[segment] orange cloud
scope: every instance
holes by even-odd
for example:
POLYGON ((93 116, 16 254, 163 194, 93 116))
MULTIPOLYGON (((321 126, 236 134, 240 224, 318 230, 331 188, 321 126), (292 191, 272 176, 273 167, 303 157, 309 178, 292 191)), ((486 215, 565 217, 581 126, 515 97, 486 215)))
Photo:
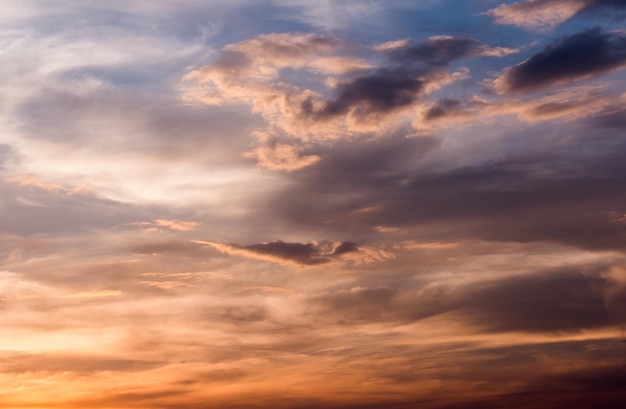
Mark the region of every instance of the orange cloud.
POLYGON ((194 229, 199 223, 192 221, 168 220, 162 219, 158 219, 153 222, 157 225, 155 226, 164 227, 172 230, 185 231, 189 231, 194 229))
POLYGON ((293 171, 299 169, 309 166, 319 161, 320 157, 316 155, 310 155, 300 156, 297 150, 294 146, 283 144, 279 144, 267 147, 261 147, 251 152, 245 154, 245 157, 256 158, 260 166, 270 169, 275 170, 293 171))

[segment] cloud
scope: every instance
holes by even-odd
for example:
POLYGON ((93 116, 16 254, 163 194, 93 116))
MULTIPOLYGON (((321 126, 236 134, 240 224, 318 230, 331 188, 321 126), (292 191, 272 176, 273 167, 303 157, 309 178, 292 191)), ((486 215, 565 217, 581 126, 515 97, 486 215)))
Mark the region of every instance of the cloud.
MULTIPOLYGON (((0 183, 0 191, 3 197, 2 204, 3 211, 0 220, 4 231, 15 235, 52 234, 78 232, 84 232, 94 229, 110 228, 118 225, 136 222, 150 215, 155 209, 136 207, 123 202, 101 198, 90 189, 83 187, 67 187, 54 183, 30 176, 14 176, 0 183)), ((170 212, 161 208, 165 215, 170 212)))
POLYGON ((489 331, 565 332, 602 327, 619 324, 620 320, 606 305, 606 295, 613 286, 613 282, 605 277, 603 272, 589 272, 567 271, 547 271, 536 275, 511 278, 491 283, 478 284, 465 295, 461 295, 463 305, 460 309, 460 313, 471 322, 489 331))
POLYGON ((145 371, 164 364, 165 362, 136 360, 116 357, 96 356, 88 354, 85 355, 75 354, 70 355, 61 353, 45 353, 43 354, 32 354, 24 355, 14 354, 5 358, 4 362, 0 362, 0 367, 3 373, 20 373, 35 372, 41 374, 55 372, 89 374, 96 372, 108 371, 119 372, 138 372, 145 371))
POLYGON ((623 68, 626 64, 626 35, 618 32, 605 32, 599 28, 594 28, 557 40, 523 62, 506 70, 502 76, 495 80, 495 84, 497 91, 503 94, 517 94, 544 89, 551 86, 565 84, 598 76, 614 70, 623 68))
POLYGON ((624 292, 624 282, 618 283, 606 273, 606 267, 596 268, 589 272, 583 272, 575 268, 536 272, 520 276, 507 277, 462 285, 447 283, 433 283, 412 288, 416 282, 405 287, 393 286, 357 286, 312 296, 309 300, 315 311, 330 320, 340 324, 386 323, 391 324, 414 322, 444 314, 455 318, 481 332, 512 332, 545 333, 576 332, 596 328, 604 328, 624 323, 623 306, 608 303, 607 300, 616 300, 620 291, 624 292))
POLYGON ((491 15, 497 24, 505 24, 514 25, 533 30, 546 31, 555 27, 573 16, 586 7, 587 4, 593 2, 593 0, 527 0, 514 3, 510 5, 502 5, 485 13, 491 15))
POLYGON ((608 10, 614 13, 614 18, 618 15, 623 16, 626 9, 626 5, 620 0, 526 0, 524 1, 519 1, 509 5, 502 5, 485 13, 486 14, 492 16, 497 24, 505 24, 518 26, 529 30, 548 31, 573 17, 582 13, 602 12, 608 10))
POLYGON ((461 124, 481 122, 486 122, 496 116, 509 115, 516 115, 521 122, 535 122, 552 120, 571 121, 596 116, 609 109, 617 102, 603 94, 604 87, 579 86, 559 90, 541 98, 529 100, 492 100, 476 96, 466 100, 460 100, 449 98, 445 98, 430 104, 424 104, 415 125, 427 129, 432 126, 441 127, 457 127, 461 124))
POLYGON ((599 128, 608 129, 617 129, 626 128, 626 109, 623 108, 623 104, 626 99, 626 94, 623 94, 616 103, 609 106, 607 108, 590 119, 591 124, 599 128))
POLYGON ((439 36, 433 36, 422 42, 407 41, 389 43, 378 46, 379 50, 389 53, 394 61, 406 63, 423 63, 432 67, 444 67, 448 65, 452 62, 459 59, 481 56, 490 56, 499 57, 516 53, 520 50, 502 47, 491 47, 484 44, 473 38, 467 37, 439 36))
MULTIPOLYGON (((621 250, 626 242, 624 224, 616 221, 616 215, 625 204, 620 192, 625 175, 619 140, 614 148, 585 153, 578 151, 578 143, 588 147, 593 130, 572 123, 573 134, 568 144, 563 144, 561 137, 550 140, 538 130, 542 142, 540 150, 496 152, 500 159, 481 159, 475 164, 432 171, 438 144, 437 138, 386 138, 350 146, 338 144, 320 160, 319 166, 304 169, 293 176, 294 184, 276 194, 271 203, 280 204, 267 209, 272 216, 304 228, 324 229, 327 235, 373 239, 379 225, 434 234, 445 230, 445 240, 482 239, 497 241, 552 242, 589 249, 606 249, 621 250), (558 151, 548 154, 553 145, 558 151), (425 161, 429 166, 420 166, 425 161)), ((526 146, 533 147, 533 139, 523 134, 526 146)))
POLYGON ((409 0, 369 0, 365 3, 357 0, 333 0, 318 2, 312 2, 305 0, 274 0, 274 2, 282 6, 281 15, 326 31, 342 29, 353 27, 355 23, 362 24, 366 22, 367 27, 376 27, 380 24, 383 12, 390 9, 402 10, 416 8, 428 8, 428 1, 417 4, 409 0))
POLYGON ((602 94, 604 90, 591 87, 586 87, 571 87, 525 104, 520 113, 519 118, 524 121, 540 121, 558 119, 568 121, 589 117, 597 114, 603 111, 612 104, 611 99, 602 94))
POLYGON ((172 230, 185 231, 189 231, 194 229, 198 224, 197 222, 193 221, 169 220, 163 219, 158 219, 153 222, 158 226, 167 228, 172 230))
POLYGON ((291 145, 281 144, 277 144, 269 147, 261 147, 252 152, 246 153, 245 156, 257 159, 260 166, 270 169, 275 170, 293 171, 299 169, 309 166, 319 161, 319 156, 315 155, 310 155, 300 156, 297 151, 297 148, 291 145))
POLYGON ((366 48, 355 43, 320 34, 286 33, 261 35, 238 43, 225 46, 212 62, 189 72, 184 79, 188 87, 182 99, 190 103, 220 105, 229 104, 246 104, 264 118, 269 126, 255 133, 260 146, 246 156, 255 157, 262 166, 272 169, 291 171, 309 166, 319 161, 317 155, 298 156, 296 147, 281 141, 289 139, 316 145, 330 141, 362 135, 380 134, 400 126, 415 114, 416 107, 432 93, 455 82, 469 77, 469 70, 463 67, 451 73, 446 70, 452 62, 464 58, 507 55, 518 50, 501 47, 490 47, 472 38, 445 36, 435 36, 422 41, 403 41, 366 48))
POLYGON ((281 241, 276 241, 250 245, 246 246, 241 246, 201 241, 193 241, 214 248, 224 253, 265 260, 280 263, 293 263, 304 266, 311 266, 333 262, 339 257, 345 254, 359 251, 359 247, 355 243, 344 242, 319 244, 315 242, 307 243, 293 243, 281 241))
POLYGON ((524 380, 522 385, 507 393, 502 393, 489 398, 467 400, 461 404, 441 405, 434 406, 438 409, 499 409, 504 407, 512 409, 524 409, 530 407, 538 409, 549 409, 557 407, 565 407, 573 409, 582 409, 597 408, 608 409, 620 406, 626 397, 622 387, 623 383, 626 382, 626 373, 621 365, 603 363, 581 368, 574 368, 566 372, 546 373, 536 373, 524 380))
POLYGON ((181 254, 185 256, 197 255, 201 247, 194 243, 184 240, 144 240, 140 243, 135 243, 128 246, 130 251, 134 254, 181 254))

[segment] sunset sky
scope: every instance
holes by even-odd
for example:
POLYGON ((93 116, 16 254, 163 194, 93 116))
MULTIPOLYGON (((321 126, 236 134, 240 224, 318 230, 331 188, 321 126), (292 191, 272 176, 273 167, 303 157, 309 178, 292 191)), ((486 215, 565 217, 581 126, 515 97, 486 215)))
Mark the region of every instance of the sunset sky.
POLYGON ((0 409, 500 409, 615 409, 626 401, 626 27, 626 0, 5 0, 0 15, 0 409))

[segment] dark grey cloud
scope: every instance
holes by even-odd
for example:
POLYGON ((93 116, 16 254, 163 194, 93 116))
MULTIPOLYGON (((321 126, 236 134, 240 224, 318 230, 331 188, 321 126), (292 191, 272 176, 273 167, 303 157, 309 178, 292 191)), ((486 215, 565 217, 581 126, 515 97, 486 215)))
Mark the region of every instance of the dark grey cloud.
POLYGON ((485 55, 501 55, 514 51, 507 49, 493 49, 473 38, 441 36, 430 38, 422 42, 412 41, 398 47, 380 52, 388 58, 377 70, 352 79, 339 85, 336 98, 325 103, 322 109, 314 111, 312 101, 308 100, 301 105, 302 111, 306 116, 319 119, 343 115, 356 108, 356 117, 366 118, 372 115, 388 113, 414 104, 424 92, 425 89, 433 80, 428 77, 438 70, 448 67, 452 62, 460 59, 485 55))
POLYGON ((608 19, 610 21, 619 22, 625 18, 626 18, 626 3, 622 0, 587 0, 585 6, 574 16, 583 19, 592 16, 608 19))
POLYGON ((257 244, 242 247, 242 248, 258 254, 273 256, 285 260, 293 261, 299 264, 308 265, 312 265, 326 263, 333 260, 323 256, 318 248, 312 243, 291 243, 280 241, 275 241, 267 243, 257 244))
POLYGON ((626 128, 626 109, 619 107, 614 107, 614 109, 606 110, 591 118, 590 119, 591 124, 596 127, 600 128, 611 129, 622 129, 626 128))
POLYGON ((576 271, 547 271, 535 275, 518 277, 477 285, 466 295, 461 296, 460 314, 473 323, 489 331, 518 331, 555 333, 576 331, 593 328, 604 327, 618 323, 620 318, 607 308, 605 294, 614 284, 599 273, 587 273, 576 271))
POLYGON ((424 64, 433 68, 440 67, 446 67, 452 62, 459 59, 478 56, 485 52, 488 48, 484 44, 473 38, 467 37, 454 37, 443 36, 439 37, 433 37, 421 42, 412 42, 402 47, 395 48, 389 51, 392 61, 403 64, 424 64))
POLYGON ((359 247, 355 244, 351 242, 340 242, 332 243, 328 242, 320 243, 312 242, 308 243, 288 242, 278 240, 274 241, 244 246, 204 242, 207 244, 223 252, 252 257, 267 258, 274 261, 284 261, 291 262, 302 265, 318 265, 332 262, 343 255, 349 253, 359 251, 359 247))
MULTIPOLYGON (((593 151, 578 153, 571 149, 579 143, 583 146, 589 145, 582 137, 570 148, 561 147, 559 153, 532 154, 524 157, 508 157, 482 165, 469 166, 435 173, 419 167, 420 160, 438 146, 437 138, 391 138, 365 142, 358 147, 337 145, 315 166, 293 175, 294 184, 276 195, 267 205, 273 217, 345 240, 355 237, 372 238, 377 226, 418 229, 424 235, 444 234, 447 240, 478 238, 498 241, 553 242, 593 249, 608 249, 623 250, 626 243, 626 224, 619 221, 626 204, 626 199, 621 193, 626 173, 623 144, 613 136, 603 145, 596 144, 593 151)), ((592 128, 582 133, 597 134, 592 128)))
POLYGON ((412 105, 422 93, 427 82, 423 79, 418 78, 417 72, 403 68, 381 69, 372 74, 354 79, 339 86, 337 99, 327 101, 321 111, 312 111, 312 101, 305 101, 302 106, 302 112, 316 119, 321 119, 345 114, 352 109, 357 108, 359 117, 367 117, 371 115, 388 113, 398 109, 412 105))
POLYGON ((374 322, 394 324, 401 322, 412 322, 445 313, 452 314, 481 331, 490 332, 506 332, 553 333, 574 332, 619 324, 624 318, 607 303, 607 293, 615 290, 617 285, 602 274, 606 268, 592 268, 591 272, 582 271, 579 266, 570 269, 541 271, 531 275, 504 278, 455 288, 441 285, 421 288, 415 283, 406 283, 402 286, 355 287, 331 291, 312 297, 310 301, 314 311, 320 312, 325 318, 340 324, 356 324, 374 322))
MULTIPOLYGON (((414 104, 433 87, 441 87, 453 75, 445 71, 451 63, 460 59, 481 56, 500 56, 516 52, 512 49, 498 47, 492 48, 472 38, 447 36, 431 37, 423 41, 408 41, 395 44, 383 44, 377 47, 376 61, 364 63, 363 59, 354 57, 356 46, 328 36, 308 34, 268 34, 225 47, 215 60, 191 75, 201 82, 213 82, 226 102, 241 103, 242 95, 246 95, 252 105, 257 98, 274 100, 277 94, 282 96, 290 114, 277 123, 305 121, 310 125, 316 121, 324 121, 347 116, 357 124, 366 123, 371 125, 414 104), (323 71, 326 64, 337 76, 332 79, 335 83, 330 97, 303 91, 298 84, 289 84, 292 80, 285 68, 292 67, 297 70, 303 70, 310 79, 307 84, 319 82, 319 69, 323 71), (258 84, 258 88, 250 87, 250 83, 257 81, 254 73, 259 63, 273 65, 277 70, 274 78, 258 84), (332 67, 335 58, 344 60, 345 67, 332 67)), ((326 85, 321 83, 311 89, 321 88, 327 94, 326 85)), ((274 117, 265 113, 266 119, 277 121, 274 117)))
POLYGON ((340 255, 349 253, 359 251, 359 248, 357 244, 350 242, 342 242, 340 243, 334 247, 330 253, 332 255, 340 255))
POLYGON ((423 120, 427 122, 435 121, 459 113, 466 111, 466 108, 462 102, 458 100, 446 98, 437 102, 427 109, 427 111, 425 112, 423 120))
POLYGON ((610 71, 626 65, 626 37, 623 33, 615 32, 606 32, 599 28, 594 28, 566 37, 559 39, 525 61, 507 70, 504 75, 496 81, 499 91, 506 94, 515 94, 544 89, 549 86, 567 83, 604 74, 610 71))
POLYGON ((551 409, 565 407, 573 409, 612 409, 621 407, 626 399, 626 393, 623 386, 626 381, 626 369, 619 365, 602 365, 594 367, 593 366, 561 374, 547 375, 539 375, 526 380, 525 385, 516 391, 481 400, 472 400, 461 403, 435 407, 441 409, 523 409, 532 407, 538 409, 551 409))

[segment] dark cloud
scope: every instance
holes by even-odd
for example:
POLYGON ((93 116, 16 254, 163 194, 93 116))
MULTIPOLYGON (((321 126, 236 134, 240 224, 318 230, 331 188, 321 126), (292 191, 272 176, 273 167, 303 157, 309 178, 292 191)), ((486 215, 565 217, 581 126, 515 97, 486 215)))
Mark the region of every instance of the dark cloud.
POLYGON ((452 99, 447 98, 441 100, 437 102, 427 109, 424 116, 423 121, 428 122, 435 121, 447 117, 452 116, 458 113, 462 113, 466 111, 464 104, 460 101, 452 99))
POLYGON ((545 409, 563 408, 576 409, 612 409, 621 407, 626 399, 626 393, 623 386, 626 381, 626 367, 615 365, 605 365, 586 368, 561 374, 536 376, 530 379, 525 379, 525 385, 514 392, 482 400, 472 400, 461 403, 436 407, 440 409, 524 409, 528 408, 545 409))
POLYGON ((357 287, 329 292, 311 298, 311 303, 327 318, 341 324, 355 324, 371 322, 383 322, 391 324, 402 322, 411 322, 446 313, 452 313, 467 323, 485 332, 505 332, 514 331, 544 333, 576 332, 585 329, 606 327, 620 323, 619 311, 613 311, 607 304, 607 294, 616 284, 603 276, 600 269, 588 273, 575 269, 568 270, 544 271, 532 275, 507 278, 455 288, 444 286, 432 286, 425 288, 409 288, 416 283, 405 283, 403 287, 357 287))
POLYGON ((341 242, 333 248, 330 254, 335 255, 340 255, 358 251, 359 249, 358 245, 354 243, 350 242, 341 242))
POLYGON ((577 14, 582 17, 586 14, 601 14, 613 19, 617 20, 622 19, 626 16, 626 3, 622 0, 587 0, 587 5, 577 14))
POLYGON ((207 245, 225 253, 242 255, 248 257, 266 259, 279 262, 283 261, 295 263, 301 265, 309 266, 330 263, 345 254, 359 251, 359 247, 355 244, 351 242, 334 242, 336 243, 327 242, 320 243, 312 242, 308 243, 286 242, 279 240, 275 241, 244 246, 205 242, 197 242, 207 245))
POLYGON ((395 110, 412 105, 423 91, 426 81, 417 77, 417 73, 403 68, 396 69, 381 69, 370 75, 360 77, 340 85, 337 98, 326 102, 323 108, 319 111, 312 111, 312 105, 310 100, 303 103, 302 110, 308 116, 313 116, 316 120, 345 114, 356 108, 358 116, 365 118, 372 115, 388 113, 395 110))
MULTIPOLYGON (((420 160, 438 145, 437 138, 392 138, 366 142, 357 147, 343 147, 339 144, 314 167, 302 170, 294 178, 295 183, 271 200, 273 217, 346 240, 352 237, 372 238, 378 226, 415 229, 425 236, 441 234, 448 240, 476 238, 499 241, 540 242, 554 242, 591 249, 608 249, 623 250, 626 243, 626 225, 620 218, 626 205, 626 199, 621 193, 626 173, 622 142, 614 139, 610 147, 597 146, 594 151, 584 155, 563 147, 559 153, 532 154, 524 157, 507 157, 487 164, 464 167, 435 173, 419 167, 420 160)), ((588 146, 584 139, 579 139, 580 146, 588 146)), ((582 132, 596 132, 590 129, 582 132)))
MULTIPOLYGON (((492 48, 472 38, 444 36, 431 37, 423 41, 408 41, 395 44, 383 44, 375 48, 380 58, 374 63, 354 57, 355 46, 331 37, 308 34, 283 34, 264 35, 225 47, 215 60, 201 69, 191 73, 187 78, 204 83, 213 83, 222 99, 219 103, 247 103, 255 106, 262 100, 262 105, 269 106, 266 101, 280 101, 284 114, 278 117, 263 109, 259 111, 270 122, 290 130, 294 122, 303 122, 310 127, 314 122, 346 117, 349 127, 367 124, 371 126, 413 105, 428 92, 453 81, 453 75, 445 70, 451 63, 459 59, 480 56, 500 56, 516 52, 512 49, 498 47, 492 48), (320 83, 319 71, 327 69, 334 73, 333 95, 329 98, 310 90, 326 89, 328 85, 320 83), (257 83, 256 72, 258 64, 271 65, 275 70, 271 78, 257 83), (308 77, 307 86, 312 88, 305 90, 295 83, 285 68, 292 68, 299 71, 301 77, 308 77), (252 82, 258 86, 251 87, 252 82)), ((465 70, 454 78, 459 78, 467 74, 465 70)))
POLYGON ((332 261, 331 259, 323 256, 318 248, 312 243, 289 243, 281 241, 275 241, 267 243, 257 244, 242 247, 242 248, 258 254, 267 255, 294 262, 305 265, 313 265, 325 263, 332 261))
POLYGON ((578 331, 584 329, 603 327, 618 323, 619 318, 607 309, 605 295, 614 284, 598 273, 585 273, 573 271, 547 271, 540 274, 512 278, 479 285, 469 289, 469 294, 463 295, 459 312, 472 322, 490 331, 565 332, 578 331))
POLYGON ((595 28, 566 37, 554 42, 525 61, 507 70, 505 74, 496 81, 497 86, 499 91, 506 94, 514 94, 543 89, 547 87, 601 75, 626 65, 626 35, 616 32, 608 33, 599 28, 595 28))
POLYGON ((595 126, 600 128, 617 129, 622 129, 626 128, 626 109, 620 108, 614 108, 601 113, 595 116, 590 119, 591 124, 595 126))
POLYGON ((425 64, 431 67, 446 67, 453 61, 463 58, 473 57, 480 55, 489 48, 475 39, 466 37, 454 37, 442 36, 440 37, 434 37, 419 43, 413 42, 406 46, 393 49, 389 52, 392 61, 404 64, 425 64))
POLYGON ((428 77, 438 70, 445 68, 455 60, 482 55, 501 55, 515 51, 507 49, 493 49, 472 38, 462 38, 443 36, 430 38, 421 42, 411 42, 395 48, 380 51, 390 59, 375 71, 340 84, 337 91, 337 97, 333 100, 326 101, 322 109, 314 110, 312 100, 305 101, 300 108, 306 116, 321 119, 342 115, 351 112, 354 116, 364 119, 377 114, 385 114, 414 104, 433 79, 428 77))

